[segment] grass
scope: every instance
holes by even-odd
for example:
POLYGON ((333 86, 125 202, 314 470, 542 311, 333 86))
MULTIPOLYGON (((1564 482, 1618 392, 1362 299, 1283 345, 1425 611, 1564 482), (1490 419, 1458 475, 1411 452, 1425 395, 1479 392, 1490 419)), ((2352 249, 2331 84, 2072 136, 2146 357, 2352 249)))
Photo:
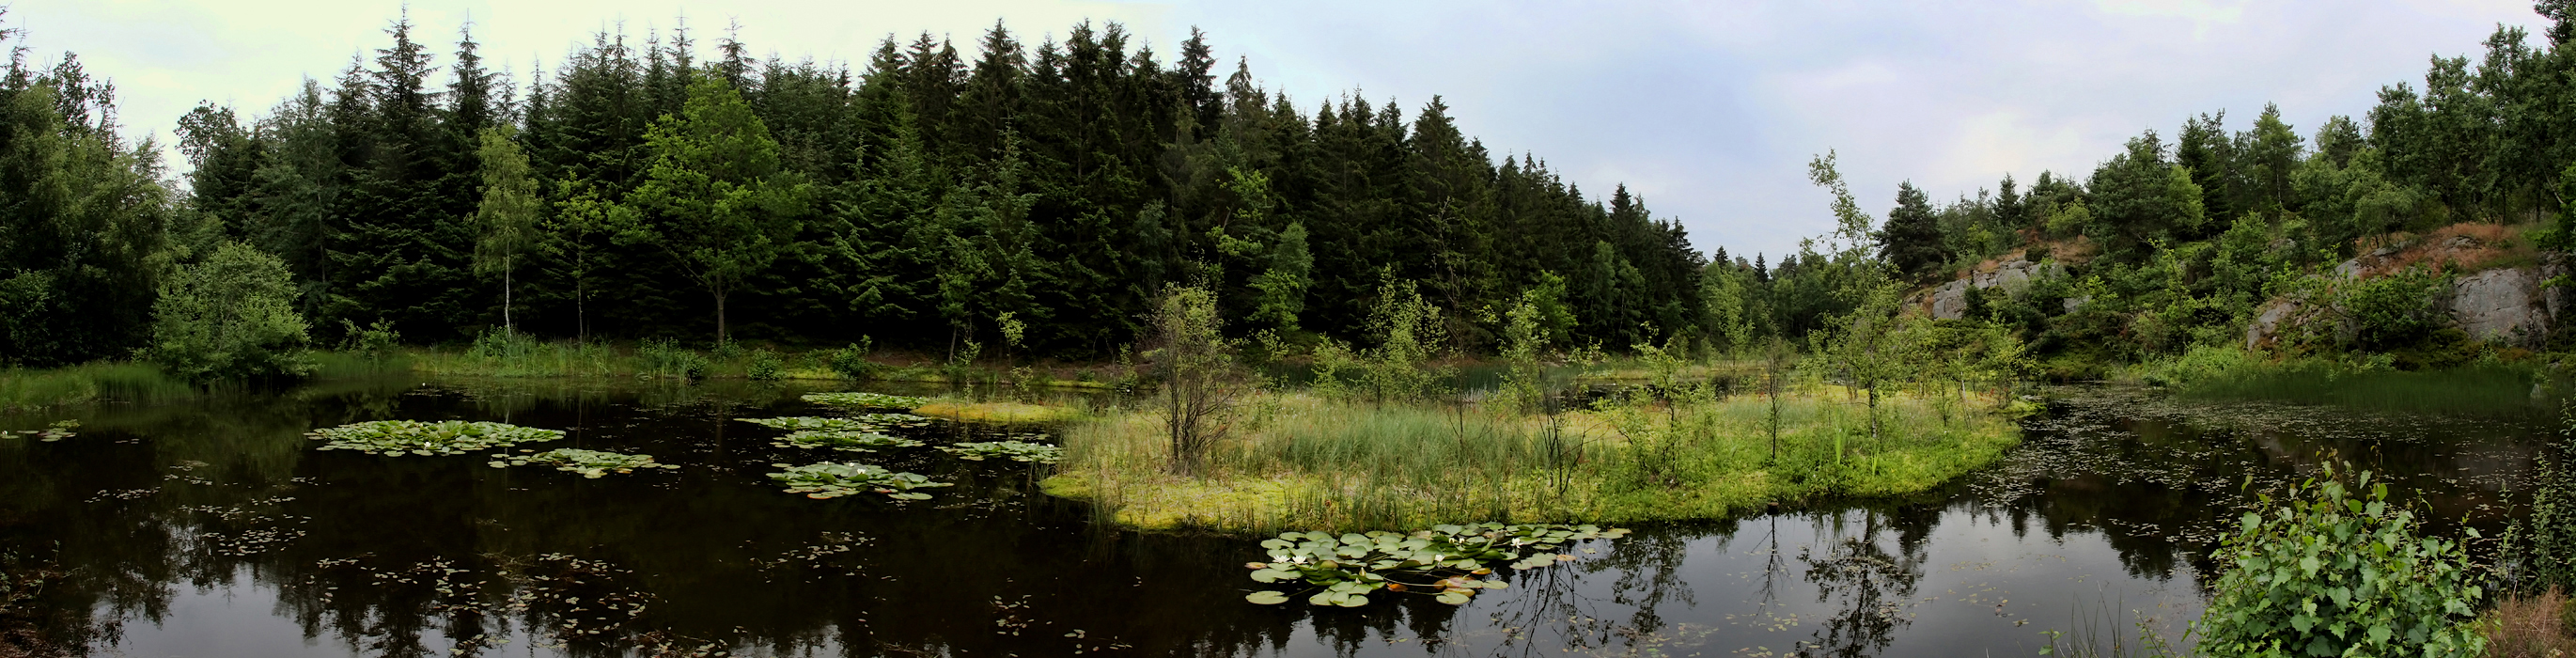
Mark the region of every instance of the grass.
POLYGON ((2381 364, 2350 364, 2315 358, 2269 360, 2230 348, 2197 348, 2179 358, 2142 367, 2145 383, 2165 385, 2181 397, 2223 400, 2263 400, 2386 411, 2499 415, 2518 415, 2549 411, 2552 396, 2538 364, 2486 360, 2455 368, 2415 371, 2392 370, 2381 364))
POLYGON ((1783 399, 1776 456, 1769 436, 1769 402, 1753 396, 1671 402, 1632 400, 1557 415, 1525 415, 1469 406, 1377 406, 1328 400, 1306 392, 1259 393, 1239 408, 1202 472, 1187 476, 1171 473, 1163 415, 1150 409, 1109 413, 1067 429, 1061 473, 1043 483, 1050 494, 1094 501, 1119 524, 1149 530, 1198 529, 1232 533, 1263 533, 1288 529, 1337 531, 1482 521, 1623 523, 1718 518, 1768 506, 1847 496, 1895 496, 1927 491, 1990 462, 2019 440, 2017 426, 1962 399, 1899 394, 1881 404, 1883 436, 1871 440, 1865 410, 1837 389, 1814 387, 1783 399))
POLYGON ((2479 628, 2489 642, 2488 655, 2498 658, 2548 658, 2576 655, 2576 601, 2571 601, 2555 588, 2539 594, 2516 594, 2505 597, 2479 620, 2479 628))
POLYGON ((102 362, 54 369, 0 369, 0 411, 84 403, 105 399, 139 400, 181 398, 195 394, 195 389, 183 381, 167 377, 158 368, 145 364, 125 362, 102 362))

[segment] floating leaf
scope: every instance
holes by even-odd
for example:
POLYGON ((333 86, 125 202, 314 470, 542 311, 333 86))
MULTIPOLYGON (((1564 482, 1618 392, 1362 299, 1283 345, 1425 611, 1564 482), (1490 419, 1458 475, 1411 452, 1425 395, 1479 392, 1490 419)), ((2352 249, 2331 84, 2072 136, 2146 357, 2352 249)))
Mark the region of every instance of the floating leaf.
POLYGON ((564 437, 563 431, 532 428, 493 422, 388 420, 356 423, 318 430, 307 435, 313 439, 326 441, 321 450, 357 450, 390 456, 417 455, 450 455, 495 448, 505 448, 520 443, 552 441, 564 437))
POLYGON ((1272 605, 1284 603, 1288 600, 1288 596, 1282 592, 1264 590, 1251 593, 1245 597, 1249 603, 1264 605, 1272 605))

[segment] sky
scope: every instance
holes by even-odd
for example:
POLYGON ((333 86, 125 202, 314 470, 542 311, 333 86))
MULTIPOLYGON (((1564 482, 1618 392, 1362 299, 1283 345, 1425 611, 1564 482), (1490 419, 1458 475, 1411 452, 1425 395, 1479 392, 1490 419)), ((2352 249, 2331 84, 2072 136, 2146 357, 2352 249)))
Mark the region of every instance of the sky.
MULTIPOLYGON (((407 4, 416 37, 447 47, 469 21, 489 63, 527 78, 603 29, 639 35, 686 21, 706 49, 731 24, 756 54, 859 65, 884 36, 948 35, 965 51, 998 19, 1031 44, 1084 20, 1123 23, 1169 62, 1193 26, 1206 31, 1227 71, 1239 56, 1266 87, 1307 107, 1349 93, 1415 110, 1440 95, 1463 130, 1497 153, 1532 154, 1595 197, 1624 182, 1658 217, 1682 222, 1700 249, 1779 255, 1832 228, 1828 195, 1805 180, 1810 158, 1832 150, 1865 209, 1882 216, 1904 180, 1945 201, 1991 188, 2008 172, 2026 183, 2044 170, 2083 175, 2145 129, 2170 135, 2194 114, 2225 111, 2231 129, 2245 129, 2269 102, 2304 136, 2331 115, 2363 116, 2383 86, 2421 81, 2430 56, 2477 56, 2499 25, 2543 28, 2529 0, 2159 0, 1535 2, 1493 1, 1108 2, 1056 0, 774 0, 759 2, 672 0, 418 0, 407 4)), ((91 75, 114 81, 127 134, 171 144, 174 120, 204 99, 259 116, 308 78, 325 79, 388 42, 383 29, 407 9, 399 0, 188 2, 161 0, 24 0, 8 5, 5 20, 40 64, 75 51, 91 75)))

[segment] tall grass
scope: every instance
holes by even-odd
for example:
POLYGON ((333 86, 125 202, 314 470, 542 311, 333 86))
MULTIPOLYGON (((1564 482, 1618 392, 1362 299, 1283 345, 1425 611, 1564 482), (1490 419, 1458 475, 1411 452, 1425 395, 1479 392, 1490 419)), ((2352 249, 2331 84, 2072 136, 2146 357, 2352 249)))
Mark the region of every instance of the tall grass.
POLYGON ((20 409, 83 403, 107 399, 141 401, 182 398, 195 394, 195 389, 183 381, 167 377, 157 367, 136 363, 101 362, 55 369, 0 369, 0 410, 20 409))
POLYGON ((1211 449, 1204 472, 1194 477, 1173 475, 1164 420, 1151 409, 1104 414, 1067 431, 1064 473, 1047 481, 1054 494, 1093 500, 1124 525, 1148 528, 1200 528, 1231 532, 1379 529, 1474 521, 1623 522, 1717 518, 1774 502, 1789 503, 1839 495, 1872 496, 1920 493, 1991 461, 2018 439, 2015 426, 1990 414, 1958 412, 1923 396, 1905 395, 1882 403, 1882 425, 1897 429, 1869 442, 1865 410, 1820 390, 1783 399, 1779 452, 1770 445, 1768 401, 1753 397, 1667 401, 1638 397, 1561 415, 1525 415, 1460 404, 1386 405, 1340 402, 1307 393, 1265 393, 1244 406, 1234 419, 1229 436, 1211 449))
POLYGON ((2145 380, 2171 387, 2178 395, 2200 399, 2261 400, 2402 412, 2457 413, 2491 415, 2526 415, 2552 408, 2539 365, 2485 361, 2458 368, 2424 371, 2397 371, 2375 363, 2347 363, 2313 358, 2272 361, 2227 348, 2200 348, 2168 363, 2151 366, 2145 380))

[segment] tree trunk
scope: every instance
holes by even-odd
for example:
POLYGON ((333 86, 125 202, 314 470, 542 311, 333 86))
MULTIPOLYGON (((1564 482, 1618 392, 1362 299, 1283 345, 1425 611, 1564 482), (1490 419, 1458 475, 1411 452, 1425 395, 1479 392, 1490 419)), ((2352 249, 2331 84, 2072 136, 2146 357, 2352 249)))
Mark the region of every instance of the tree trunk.
POLYGON ((720 291, 713 291, 712 295, 715 301, 717 325, 717 344, 719 348, 727 344, 729 339, 727 330, 726 303, 726 295, 720 291))
POLYGON ((504 315, 505 333, 515 336, 515 326, 512 319, 511 308, 512 304, 511 297, 512 280, 509 259, 505 257, 504 262, 504 315))

